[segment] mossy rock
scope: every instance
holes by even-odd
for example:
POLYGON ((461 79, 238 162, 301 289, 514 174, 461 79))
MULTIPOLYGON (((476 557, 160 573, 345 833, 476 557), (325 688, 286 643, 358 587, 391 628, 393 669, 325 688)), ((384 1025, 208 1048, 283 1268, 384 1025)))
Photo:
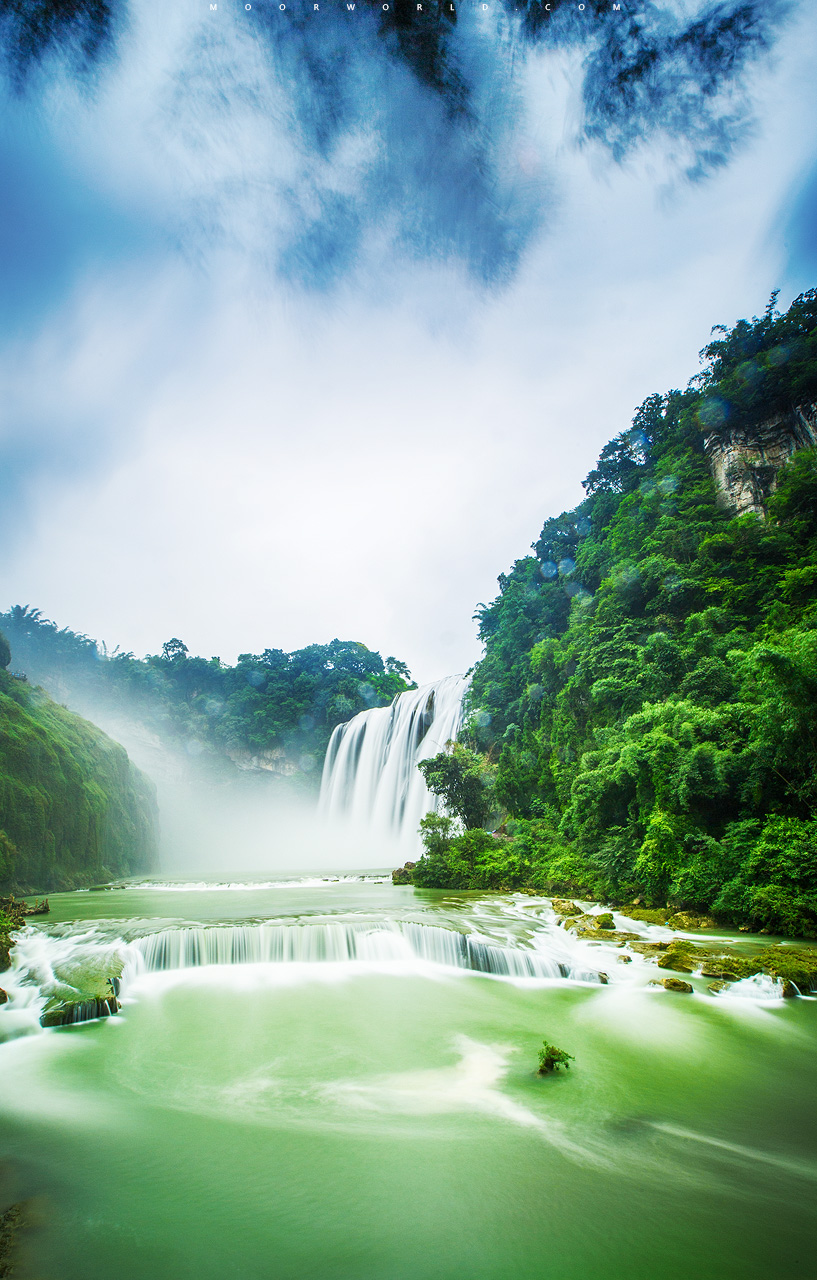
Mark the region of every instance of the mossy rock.
POLYGON ((630 919, 634 919, 648 924, 663 925, 667 923, 670 913, 668 908, 655 909, 632 906, 621 907, 621 913, 630 919))
POLYGON ((631 950, 641 955, 649 957, 654 956, 659 956, 668 950, 670 944, 662 941, 656 942, 650 942, 639 940, 633 940, 628 943, 631 950))
POLYGON ((606 929, 607 928, 580 927, 576 931, 578 937, 594 939, 622 946, 628 943, 638 941, 640 937, 638 934, 606 929))
POLYGON ((675 978, 665 978, 660 981, 662 986, 665 990, 683 993, 692 993, 694 989, 691 984, 683 980, 675 978))
POLYGON ((597 916, 593 917, 595 927, 600 930, 615 930, 615 923, 613 915, 608 911, 597 916))
POLYGON ((0 988, 0 1006, 8 1002, 8 995, 5 989, 0 988))
POLYGON ((49 999, 40 1020, 42 1027, 53 1027, 87 1021, 116 1014, 120 1006, 118 1000, 123 964, 122 955, 115 951, 104 954, 80 954, 55 967, 54 974, 55 982, 49 987, 49 999))
POLYGON ((667 926, 673 929, 685 931, 707 929, 718 927, 715 920, 711 917, 682 912, 677 912, 669 917, 666 921, 667 926))
POLYGON ((667 947, 665 952, 659 957, 657 962, 659 967, 682 972, 691 972, 711 957, 711 953, 691 942, 680 939, 674 939, 667 947))
POLYGON ((103 1000, 118 992, 124 965, 122 956, 116 951, 101 955, 81 955, 55 966, 54 974, 59 983, 70 989, 71 995, 65 993, 67 998, 79 998, 86 999, 95 998, 103 1000))
POLYGON ((723 985, 736 981, 739 975, 735 972, 731 960, 725 964, 716 960, 704 963, 701 967, 701 976, 713 978, 720 980, 723 985))
POLYGON ((714 995, 718 994, 729 987, 730 983, 724 980, 719 980, 708 984, 708 991, 714 995))
POLYGON ((110 1016, 117 1013, 120 1007, 119 1002, 114 996, 102 999, 94 998, 70 1001, 60 1000, 50 1002, 41 1016, 40 1023, 42 1027, 55 1027, 89 1021, 110 1016))
POLYGON ((565 899, 553 898, 551 901, 552 909, 559 915, 566 917, 579 917, 585 914, 574 902, 565 899))
POLYGON ((729 964, 739 977, 749 977, 759 973, 764 973, 792 984, 800 991, 817 990, 817 950, 809 948, 800 948, 775 946, 766 949, 750 957, 734 956, 729 957, 729 964))

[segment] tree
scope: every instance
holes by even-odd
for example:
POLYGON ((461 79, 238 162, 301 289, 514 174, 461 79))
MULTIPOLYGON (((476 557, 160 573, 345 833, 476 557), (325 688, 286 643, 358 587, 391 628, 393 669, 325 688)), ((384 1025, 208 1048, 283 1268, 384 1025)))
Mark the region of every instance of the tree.
POLYGON ((162 651, 162 658, 167 661, 174 661, 186 658, 189 651, 186 645, 179 639, 174 637, 163 644, 162 651))
POLYGON ((493 772, 481 757, 461 743, 449 741, 445 751, 432 758, 418 764, 430 791, 442 799, 448 812, 461 820, 467 829, 483 827, 487 824, 495 803, 493 772))

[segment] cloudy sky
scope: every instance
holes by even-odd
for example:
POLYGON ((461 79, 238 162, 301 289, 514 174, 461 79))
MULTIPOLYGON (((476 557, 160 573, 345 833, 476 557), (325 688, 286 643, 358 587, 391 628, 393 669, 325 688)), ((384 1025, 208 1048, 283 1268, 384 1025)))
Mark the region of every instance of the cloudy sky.
POLYGON ((0 307, 2 600, 35 605, 58 622, 142 655, 174 635, 207 657, 351 637, 406 661, 420 681, 467 668, 479 654, 472 611, 495 594, 497 575, 527 551, 546 517, 574 504, 603 443, 623 429, 645 395, 687 384, 712 325, 759 313, 776 287, 783 305, 817 281, 817 28, 810 2, 705 5, 693 0, 576 5, 563 0, 550 27, 510 4, 461 5, 457 25, 394 25, 375 7, 257 5, 148 0, 87 6, 97 19, 59 26, 50 0, 40 0, 4 18, 4 98, 0 142, 0 307))

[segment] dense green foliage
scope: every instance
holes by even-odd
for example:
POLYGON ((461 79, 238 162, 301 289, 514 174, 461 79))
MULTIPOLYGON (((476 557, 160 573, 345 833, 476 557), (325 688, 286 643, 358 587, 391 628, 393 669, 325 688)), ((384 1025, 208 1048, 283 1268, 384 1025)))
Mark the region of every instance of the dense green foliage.
POLYGON ((425 831, 427 858, 418 864, 415 881, 474 888, 535 887, 623 900, 642 893, 647 899, 794 933, 815 933, 817 921, 817 455, 803 448, 782 471, 765 519, 731 516, 720 501, 704 449, 705 437, 817 402, 817 294, 812 290, 781 316, 771 304, 764 316, 720 332, 702 354, 706 365, 686 390, 648 397, 635 416, 632 428, 607 445, 585 484, 586 498, 577 508, 547 521, 533 551, 499 579, 500 595, 477 611, 484 653, 470 689, 470 743, 496 765, 496 793, 508 817, 491 844, 474 851, 470 878, 459 835, 425 831))
POLYGON ((102 644, 46 620, 38 610, 16 605, 0 618, 11 645, 13 671, 22 672, 60 697, 128 713, 180 743, 190 753, 242 754, 277 751, 304 775, 317 775, 333 728, 368 707, 388 704, 394 696, 409 687, 409 670, 398 658, 383 658, 360 643, 336 640, 289 653, 267 648, 260 654, 242 654, 232 667, 215 658, 194 657, 177 637, 165 643, 161 654, 138 659, 132 653, 108 652, 102 644))
POLYGON ((52 701, 46 694, 0 671, 0 893, 26 893, 70 888, 151 869, 156 853, 156 804, 151 783, 132 766, 124 749, 95 727, 52 701))
POLYGON ((436 757, 420 762, 419 766, 429 791, 443 799, 447 812, 460 819, 466 829, 484 827, 491 816, 495 803, 493 770, 489 768, 481 757, 460 742, 451 742, 436 757))

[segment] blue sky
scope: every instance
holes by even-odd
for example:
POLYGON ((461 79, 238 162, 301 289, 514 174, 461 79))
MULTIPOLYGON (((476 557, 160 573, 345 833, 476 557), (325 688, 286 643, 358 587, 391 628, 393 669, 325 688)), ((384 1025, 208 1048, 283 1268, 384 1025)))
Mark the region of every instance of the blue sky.
POLYGON ((739 81, 703 94, 706 70, 679 65, 672 38, 707 7, 688 0, 662 6, 652 36, 668 52, 660 72, 623 111, 606 101, 605 47, 564 31, 559 43, 527 45, 507 18, 465 13, 442 64, 443 91, 424 83, 373 27, 275 30, 248 24, 240 9, 138 0, 101 62, 82 74, 63 45, 7 91, 0 141, 0 354, 4 605, 31 602, 59 622, 142 654, 174 634, 206 656, 351 637, 404 658, 422 680, 466 668, 478 654, 472 609, 495 593, 495 577, 534 540, 545 517, 575 503, 598 452, 647 394, 687 383, 712 325, 760 312, 776 287, 783 303, 817 282, 817 138, 815 131, 817 30, 807 4, 774 7, 773 47, 752 54, 739 81))

